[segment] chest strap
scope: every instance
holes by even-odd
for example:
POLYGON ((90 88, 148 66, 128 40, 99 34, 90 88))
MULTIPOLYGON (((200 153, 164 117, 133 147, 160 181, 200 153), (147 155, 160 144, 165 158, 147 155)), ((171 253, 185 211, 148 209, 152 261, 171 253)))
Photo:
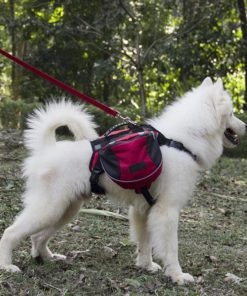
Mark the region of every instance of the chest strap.
POLYGON ((197 157, 195 154, 194 154, 189 150, 180 142, 166 138, 163 134, 158 131, 158 142, 160 146, 164 146, 163 145, 174 148, 187 153, 196 161, 197 157))

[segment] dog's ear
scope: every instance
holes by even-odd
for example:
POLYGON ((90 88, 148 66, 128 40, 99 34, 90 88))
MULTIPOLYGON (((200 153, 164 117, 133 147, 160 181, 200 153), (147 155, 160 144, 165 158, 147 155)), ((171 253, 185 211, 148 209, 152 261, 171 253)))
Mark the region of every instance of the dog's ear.
POLYGON ((224 89, 223 83, 221 78, 218 78, 216 82, 214 84, 215 96, 214 94, 215 100, 216 100, 221 104, 226 102, 226 97, 225 99, 226 93, 224 89))
POLYGON ((213 102, 218 118, 220 124, 222 125, 226 119, 226 116, 229 115, 231 108, 231 100, 230 96, 224 89, 223 83, 221 78, 218 78, 216 82, 214 84, 214 91, 213 102))
POLYGON ((218 90, 221 91, 224 89, 222 79, 220 78, 218 78, 214 85, 215 85, 218 90))
POLYGON ((201 85, 204 86, 209 86, 213 84, 213 83, 210 77, 206 77, 203 81, 201 85))

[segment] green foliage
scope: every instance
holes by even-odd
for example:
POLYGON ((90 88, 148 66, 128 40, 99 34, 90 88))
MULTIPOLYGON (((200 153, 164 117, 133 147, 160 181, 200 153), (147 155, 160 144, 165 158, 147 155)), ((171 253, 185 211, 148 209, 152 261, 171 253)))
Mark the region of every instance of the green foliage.
POLYGON ((1 125, 5 128, 9 129, 14 129, 18 128, 23 129, 25 126, 25 120, 28 114, 32 112, 34 108, 36 108, 41 104, 37 103, 28 103, 28 104, 23 100, 16 100, 6 99, 1 101, 0 102, 0 119, 1 125))
MULTIPOLYGON (((221 77, 232 94, 236 110, 240 111, 244 106, 245 89, 244 80, 246 66, 243 57, 245 50, 237 5, 235 0, 219 0, 215 6, 215 1, 211 0, 202 1, 198 0, 179 1, 173 0, 157 0, 131 1, 127 0, 59 1, 38 1, 34 0, 14 1, 12 9, 9 1, 0 0, 0 46, 14 53, 31 64, 83 92, 109 105, 116 106, 122 110, 132 110, 138 120, 145 115, 156 114, 166 105, 192 87, 199 84, 206 76, 221 77)), ((28 103, 35 101, 42 102, 65 94, 62 90, 24 70, 0 56, 0 96, 11 96, 13 100, 21 99, 28 103)))
POLYGON ((245 102, 244 99, 244 79, 243 70, 242 72, 243 65, 242 64, 238 65, 237 64, 235 71, 232 73, 227 73, 224 83, 226 88, 230 91, 234 104, 234 108, 236 112, 240 112, 243 108, 245 102))

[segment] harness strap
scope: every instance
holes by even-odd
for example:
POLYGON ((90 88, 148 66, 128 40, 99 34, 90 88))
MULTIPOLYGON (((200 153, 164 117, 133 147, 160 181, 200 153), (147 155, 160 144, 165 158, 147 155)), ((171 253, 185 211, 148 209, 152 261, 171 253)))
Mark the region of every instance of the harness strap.
POLYGON ((175 148, 181 151, 183 151, 189 154, 195 161, 197 160, 197 156, 194 154, 188 149, 180 142, 170 139, 166 138, 161 132, 152 126, 148 124, 142 124, 142 126, 150 128, 152 130, 157 132, 158 134, 157 139, 160 146, 164 146, 163 145, 170 147, 175 148))
POLYGON ((150 206, 153 206, 154 205, 156 201, 155 200, 152 196, 147 188, 148 187, 142 187, 141 190, 141 192, 144 197, 150 206))
POLYGON ((166 138, 162 133, 150 125, 148 126, 152 128, 152 129, 158 133, 158 135, 157 139, 160 146, 166 145, 164 146, 175 148, 181 151, 183 151, 187 153, 196 161, 197 158, 195 154, 193 154, 190 150, 185 147, 184 147, 183 143, 166 138))
POLYGON ((103 173, 103 169, 102 171, 98 171, 96 170, 91 173, 90 179, 91 187, 91 191, 96 194, 104 194, 106 193, 104 188, 102 187, 98 184, 99 180, 99 175, 103 173))
POLYGON ((196 162, 197 156, 194 154, 189 150, 180 142, 170 139, 166 138, 163 134, 158 131, 158 142, 160 146, 164 146, 163 145, 170 147, 175 148, 181 151, 188 153, 196 162))

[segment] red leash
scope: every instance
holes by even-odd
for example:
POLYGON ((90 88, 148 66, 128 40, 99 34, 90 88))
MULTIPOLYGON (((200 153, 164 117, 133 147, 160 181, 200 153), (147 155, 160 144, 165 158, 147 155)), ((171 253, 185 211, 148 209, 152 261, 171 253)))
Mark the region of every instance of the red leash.
POLYGON ((27 69, 46 80, 56 85, 70 93, 82 99, 95 106, 114 117, 121 117, 121 116, 118 111, 114 110, 102 103, 97 101, 94 99, 86 95, 67 85, 53 77, 39 70, 25 62, 18 58, 8 53, 0 48, 0 54, 1 54, 11 60, 18 64, 27 69))

